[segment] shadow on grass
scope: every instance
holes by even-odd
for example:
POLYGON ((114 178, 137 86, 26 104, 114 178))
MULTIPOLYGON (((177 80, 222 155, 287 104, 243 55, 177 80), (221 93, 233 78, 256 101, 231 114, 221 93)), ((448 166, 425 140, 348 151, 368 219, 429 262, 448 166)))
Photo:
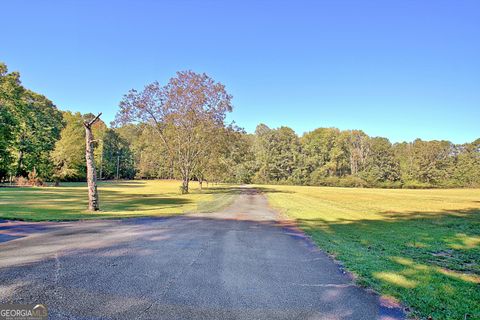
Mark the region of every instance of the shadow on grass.
POLYGON ((255 189, 263 193, 278 193, 291 194, 296 193, 295 191, 287 190, 280 190, 272 188, 266 187, 262 187, 256 186, 255 189))
POLYGON ((0 217, 8 219, 40 221, 45 220, 63 220, 116 218, 155 215, 174 215, 184 213, 186 208, 194 210, 192 205, 198 204, 198 210, 205 211, 218 208, 229 203, 233 196, 243 191, 240 187, 222 186, 211 187, 200 190, 194 189, 191 195, 200 194, 207 194, 218 195, 207 201, 199 201, 194 197, 190 197, 170 190, 158 194, 151 191, 144 193, 133 190, 130 194, 128 191, 132 185, 139 187, 145 186, 143 182, 129 182, 123 183, 112 182, 112 189, 105 185, 100 186, 99 191, 102 212, 96 213, 86 212, 87 204, 87 191, 83 183, 70 183, 63 187, 34 188, 30 187, 0 191, 0 217))
MULTIPOLYGON (((282 254, 282 246, 272 246, 273 255, 265 255, 262 250, 248 250, 244 252, 225 252, 225 234, 230 234, 233 228, 239 237, 244 230, 247 233, 241 237, 252 237, 254 231, 260 240, 273 233, 276 240, 279 233, 277 222, 231 221, 230 220, 185 217, 163 219, 132 219, 113 222, 62 223, 59 230, 45 236, 42 241, 7 243, 0 252, 1 299, 8 301, 32 301, 43 297, 42 303, 53 307, 48 311, 54 319, 60 315, 68 315, 70 318, 120 315, 125 318, 135 318, 143 315, 157 315, 167 314, 168 318, 271 318, 283 313, 289 318, 313 318, 321 313, 327 319, 363 318, 364 310, 359 302, 372 301, 372 297, 349 284, 329 287, 307 287, 289 282, 321 275, 325 271, 312 268, 318 264, 318 259, 327 260, 324 255, 316 251, 300 251, 297 259, 282 254), (240 303, 249 297, 249 304, 240 307, 232 303, 232 299, 240 299, 240 303), (275 299, 266 302, 261 294, 266 290, 275 299), (77 301, 88 304, 88 310, 81 308, 77 301), (232 290, 229 282, 224 279, 236 281, 232 290), (111 306, 121 305, 121 313, 111 306), (165 301, 175 301, 174 307, 165 301), (255 283, 256 278, 266 280, 255 283), (231 273, 230 277, 222 271, 231 273), (352 300, 353 303, 342 302, 352 300)), ((372 302, 373 309, 366 312, 382 314, 380 301, 372 302), (378 303, 378 312, 373 303, 378 303)), ((306 238, 294 237, 295 232, 285 233, 284 238, 294 237, 294 241, 310 241, 306 238)), ((329 271, 337 275, 335 265, 328 263, 329 271)), ((268 248, 268 241, 262 243, 268 248)))
POLYGON ((185 198, 167 197, 161 197, 154 195, 122 194, 121 199, 116 195, 109 197, 108 193, 103 195, 103 198, 106 205, 108 211, 141 210, 143 211, 175 207, 191 203, 193 201, 185 198))
MULTIPOLYGON (((301 219, 297 221, 319 246, 333 255, 358 276, 358 282, 399 299, 415 309, 423 317, 431 316, 435 319, 469 319, 480 318, 480 289, 480 207, 468 210, 448 211, 427 213, 423 212, 379 212, 385 217, 381 220, 362 219, 358 220, 340 219, 331 222, 326 219, 301 219)), ((162 206, 170 208, 187 204, 189 200, 179 197, 161 197, 151 194, 146 195, 128 194, 112 190, 101 190, 101 196, 117 210, 127 207, 131 210, 141 209, 145 211, 162 206)), ((59 214, 65 214, 86 206, 86 200, 83 193, 79 195, 71 190, 66 190, 66 194, 59 197, 61 208, 57 209, 59 214)), ((211 186, 198 193, 207 193, 237 194, 243 192, 249 192, 249 188, 233 187, 215 187, 211 186)), ((257 187, 251 191, 292 193, 291 191, 281 191, 265 187, 257 187)), ((51 198, 52 194, 44 195, 31 193, 28 200, 43 198, 42 202, 51 198)), ((0 212, 11 209, 26 210, 23 206, 14 204, 10 209, 3 204, 0 212)), ((21 203, 26 198, 11 196, 10 201, 15 200, 21 203)), ((73 219, 86 216, 78 214, 67 216, 73 219)), ((44 208, 46 213, 56 213, 50 208, 44 208)), ((5 199, 4 195, 0 194, 0 203, 5 199)), ((91 214, 91 218, 106 216, 91 214)), ((257 226, 260 222, 254 222, 252 226, 257 226)))
POLYGON ((87 190, 80 190, 76 188, 21 188, 23 189, 6 190, 0 193, 0 217, 6 219, 29 220, 67 220, 121 217, 138 216, 138 212, 145 212, 145 216, 150 211, 158 210, 164 212, 171 211, 171 214, 177 214, 182 213, 182 206, 188 205, 194 202, 190 199, 185 197, 165 196, 157 194, 146 193, 142 194, 136 193, 126 193, 127 189, 120 190, 104 189, 99 190, 102 212, 96 213, 91 213, 86 211, 87 205, 87 190))
POLYGON ((208 186, 210 187, 205 187, 202 189, 195 190, 193 193, 208 194, 230 194, 234 195, 235 194, 239 194, 245 190, 246 189, 239 186, 208 186))
POLYGON ((197 192, 206 194, 225 193, 229 194, 252 193, 283 193, 288 194, 295 193, 294 191, 286 190, 278 190, 273 188, 256 186, 254 187, 230 186, 221 186, 219 187, 215 186, 211 186, 200 190, 195 191, 197 192))
POLYGON ((99 181, 99 187, 107 187, 111 186, 117 188, 140 188, 145 187, 146 183, 143 181, 128 180, 124 181, 106 180, 102 180, 104 181, 99 181))
POLYGON ((319 246, 344 264, 346 268, 357 275, 359 283, 376 289, 385 294, 393 296, 405 302, 424 317, 431 316, 435 319, 473 319, 480 318, 480 245, 480 207, 476 209, 427 213, 423 212, 403 212, 383 213, 385 220, 355 220, 341 219, 332 222, 325 219, 302 219, 296 220, 319 246))

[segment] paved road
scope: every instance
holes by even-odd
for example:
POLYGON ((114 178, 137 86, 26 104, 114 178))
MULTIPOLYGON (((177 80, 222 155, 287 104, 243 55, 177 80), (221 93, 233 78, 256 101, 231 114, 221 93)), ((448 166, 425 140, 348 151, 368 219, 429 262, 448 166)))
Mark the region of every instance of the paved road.
POLYGON ((403 313, 399 308, 392 307, 377 296, 353 285, 332 261, 320 251, 300 232, 288 224, 277 222, 277 214, 268 208, 265 198, 253 190, 249 190, 240 195, 232 206, 222 212, 211 214, 193 214, 179 217, 60 223, 44 223, 0 222, 0 268, 0 302, 42 303, 48 306, 51 319, 383 319, 403 319, 403 313))

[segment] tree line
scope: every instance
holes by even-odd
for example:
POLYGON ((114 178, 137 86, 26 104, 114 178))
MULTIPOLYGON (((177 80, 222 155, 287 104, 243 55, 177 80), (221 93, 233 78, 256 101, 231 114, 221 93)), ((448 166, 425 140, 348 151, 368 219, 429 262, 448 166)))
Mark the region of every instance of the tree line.
MULTIPOLYGON (((199 177, 192 176, 195 180, 241 183, 263 183, 327 186, 357 187, 408 188, 450 187, 480 187, 480 138, 471 143, 455 144, 448 141, 425 141, 418 139, 414 141, 392 144, 388 139, 380 137, 371 137, 359 130, 340 130, 336 128, 318 128, 299 137, 291 128, 283 127, 273 129, 263 124, 259 124, 254 134, 248 134, 237 128, 231 127, 222 148, 212 160, 211 165, 205 169, 199 177)), ((139 125, 128 128, 130 141, 136 161, 136 174, 138 178, 174 178, 178 176, 161 146, 144 142, 154 140, 148 126, 139 125)))
MULTIPOLYGON (((0 63, 0 181, 10 181, 22 178, 47 181, 86 181, 85 137, 84 122, 95 117, 91 114, 73 113, 69 111, 61 111, 47 98, 24 87, 21 82, 19 72, 9 72, 5 64, 0 63)), ((133 158, 128 141, 121 137, 117 130, 110 128, 102 121, 97 121, 93 127, 93 133, 95 137, 95 161, 102 179, 112 179, 118 176, 125 179, 135 178, 135 169, 133 163, 133 158)))
MULTIPOLYGON (((260 123, 252 135, 232 123, 226 123, 226 115, 232 111, 232 97, 226 90, 225 86, 206 75, 189 71, 179 72, 165 86, 155 82, 139 90, 131 90, 121 100, 115 120, 109 128, 101 119, 92 125, 94 140, 94 161, 99 179, 181 179, 181 192, 188 192, 190 181, 195 180, 202 185, 206 182, 262 183, 356 187, 418 188, 437 187, 480 187, 480 139, 464 144, 455 144, 448 141, 425 141, 418 139, 412 142, 392 143, 386 138, 369 136, 361 130, 340 130, 336 128, 320 128, 299 136, 289 127, 272 128, 260 123)), ((85 137, 84 122, 94 119, 94 115, 61 111, 47 98, 23 87, 18 72, 9 72, 4 64, 0 64, 0 180, 5 181, 23 178, 57 182, 66 181, 86 181, 85 137)))

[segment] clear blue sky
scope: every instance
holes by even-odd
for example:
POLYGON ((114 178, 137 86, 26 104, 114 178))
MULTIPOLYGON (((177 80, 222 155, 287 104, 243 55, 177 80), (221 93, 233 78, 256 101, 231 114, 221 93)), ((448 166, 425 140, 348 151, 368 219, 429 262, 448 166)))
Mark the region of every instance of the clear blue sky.
POLYGON ((251 133, 260 121, 272 127, 288 125, 300 134, 318 127, 338 127, 342 129, 361 129, 370 135, 387 137, 393 141, 412 140, 417 137, 424 139, 448 139, 459 144, 480 137, 480 1, 403 0, 259 1, 79 1, 2 1, 0 23, 0 60, 8 64, 10 70, 20 71, 26 86, 47 96, 60 108, 86 113, 102 111, 106 122, 112 121, 122 95, 132 88, 140 88, 155 80, 164 83, 179 70, 191 69, 198 72, 205 72, 218 81, 223 82, 234 97, 235 110, 230 118, 251 133))

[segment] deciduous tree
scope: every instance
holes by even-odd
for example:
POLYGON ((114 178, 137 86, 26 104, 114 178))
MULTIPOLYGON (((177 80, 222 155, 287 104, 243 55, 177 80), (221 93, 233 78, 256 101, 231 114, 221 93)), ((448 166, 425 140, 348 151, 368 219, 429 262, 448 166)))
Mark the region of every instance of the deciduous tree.
POLYGON ((204 162, 204 157, 209 157, 212 146, 217 143, 218 136, 225 127, 225 122, 226 113, 232 111, 231 96, 227 92, 223 84, 216 82, 205 74, 198 74, 191 71, 180 72, 163 87, 156 83, 149 84, 141 91, 131 90, 124 98, 120 104, 120 110, 116 118, 116 123, 121 124, 141 122, 151 125, 155 130, 165 147, 169 157, 182 177, 182 192, 188 193, 190 179, 204 162))

